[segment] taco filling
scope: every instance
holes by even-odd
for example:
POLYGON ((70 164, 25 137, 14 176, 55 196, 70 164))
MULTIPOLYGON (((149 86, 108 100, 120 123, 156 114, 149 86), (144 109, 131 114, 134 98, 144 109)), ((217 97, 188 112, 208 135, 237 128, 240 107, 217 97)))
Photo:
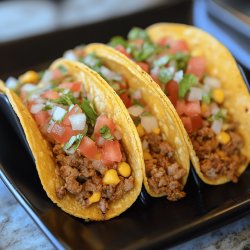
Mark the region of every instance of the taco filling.
POLYGON ((170 37, 164 37, 156 44, 151 41, 145 30, 138 28, 134 28, 129 32, 127 40, 119 36, 112 38, 109 44, 116 49, 134 61, 156 81, 168 97, 176 109, 189 135, 200 162, 200 167, 202 174, 211 180, 215 180, 224 175, 234 182, 238 179, 237 172, 239 167, 247 162, 247 157, 241 153, 244 143, 242 136, 239 134, 237 121, 233 121, 227 110, 223 106, 225 96, 220 84, 220 80, 206 74, 206 61, 204 57, 192 55, 187 43, 183 40, 176 40, 170 37))
POLYGON ((134 188, 134 174, 130 166, 126 160, 126 156, 121 142, 122 134, 118 129, 112 119, 108 118, 106 114, 97 114, 92 104, 83 88, 82 82, 71 76, 66 68, 61 66, 53 70, 48 70, 44 72, 42 78, 34 72, 28 72, 19 78, 21 83, 20 91, 20 95, 36 122, 45 139, 48 141, 51 146, 54 158, 57 164, 55 171, 57 175, 61 180, 61 185, 56 188, 56 194, 59 199, 64 199, 67 194, 74 198, 84 207, 88 207, 95 203, 104 215, 109 208, 109 205, 112 201, 120 199, 126 193, 134 188), (37 85, 29 83, 34 83, 41 82, 37 85), (34 75, 36 79, 32 82, 34 75))
POLYGON ((149 105, 144 102, 140 89, 131 89, 128 84, 126 78, 122 75, 109 69, 108 66, 104 65, 103 61, 93 53, 86 55, 83 47, 78 47, 74 50, 68 51, 63 55, 67 58, 70 58, 82 62, 96 71, 103 77, 116 92, 122 100, 126 107, 135 124, 142 143, 147 179, 150 188, 157 194, 166 194, 168 200, 174 201, 184 197, 186 193, 182 191, 183 187, 182 179, 187 173, 185 169, 175 161, 174 150, 163 137, 157 120, 153 114, 150 111, 149 105))

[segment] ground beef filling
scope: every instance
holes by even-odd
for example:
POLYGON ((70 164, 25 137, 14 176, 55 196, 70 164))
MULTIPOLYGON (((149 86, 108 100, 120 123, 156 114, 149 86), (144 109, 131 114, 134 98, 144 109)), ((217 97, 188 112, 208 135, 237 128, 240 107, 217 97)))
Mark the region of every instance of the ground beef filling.
POLYGON ((197 155, 200 161, 200 165, 201 171, 208 179, 214 180, 222 176, 226 176, 227 177, 234 182, 237 182, 238 178, 238 171, 239 167, 246 163, 247 157, 241 154, 241 150, 243 146, 243 139, 237 131, 237 125, 233 123, 229 124, 228 128, 225 132, 229 134, 231 139, 228 143, 224 145, 219 143, 213 130, 208 126, 210 125, 204 122, 203 127, 195 132, 190 134, 190 137, 197 155))
MULTIPOLYGON (((127 192, 134 188, 134 177, 132 176, 125 178, 119 175, 120 181, 117 185, 105 185, 101 182, 104 175, 108 168, 104 165, 98 160, 89 160, 83 156, 77 151, 72 155, 68 155, 62 150, 61 146, 56 144, 53 148, 53 153, 56 160, 57 166, 56 172, 59 177, 63 180, 63 185, 56 188, 56 194, 59 199, 63 199, 63 197, 67 194, 73 195, 82 205, 84 207, 89 206, 89 197, 95 192, 101 192, 101 198, 97 205, 104 215, 109 207, 109 203, 113 201, 121 198, 127 192)), ((126 161, 126 157, 121 147, 123 157, 122 161, 126 161)), ((118 168, 116 162, 113 167, 114 169, 118 168)))
POLYGON ((165 193, 168 200, 175 201, 185 196, 185 192, 182 191, 183 188, 182 179, 186 174, 186 170, 179 165, 175 160, 174 155, 174 151, 170 145, 165 141, 163 139, 161 135, 157 135, 153 133, 149 133, 142 137, 143 144, 146 144, 148 152, 152 155, 152 159, 144 160, 145 162, 146 171, 148 183, 150 187, 156 194, 160 194, 165 193))

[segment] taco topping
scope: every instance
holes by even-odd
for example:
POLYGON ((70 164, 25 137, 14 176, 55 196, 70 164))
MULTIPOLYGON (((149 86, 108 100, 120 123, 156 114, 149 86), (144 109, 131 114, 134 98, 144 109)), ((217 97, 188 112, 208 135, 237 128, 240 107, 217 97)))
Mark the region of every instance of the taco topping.
POLYGON ((129 113, 135 124, 143 146, 144 154, 144 158, 148 183, 151 189, 157 194, 165 193, 167 195, 167 199, 172 200, 177 200, 185 196, 185 194, 182 190, 183 188, 182 179, 187 174, 185 169, 176 162, 174 155, 174 151, 170 145, 166 142, 161 133, 158 122, 144 101, 140 89, 133 89, 129 88, 126 78, 122 75, 109 69, 95 54, 84 54, 83 47, 77 47, 75 50, 66 52, 64 56, 67 58, 69 54, 73 53, 76 59, 84 63, 96 71, 105 79, 121 98, 127 108, 129 113))
POLYGON ((186 130, 189 134, 195 150, 199 159, 202 173, 209 179, 216 179, 222 176, 226 176, 236 183, 237 179, 237 172, 240 166, 246 163, 247 158, 240 153, 244 143, 242 137, 237 131, 237 124, 231 119, 230 115, 223 106, 225 95, 219 80, 206 74, 206 61, 204 57, 200 56, 193 56, 189 49, 188 44, 183 40, 176 40, 170 37, 164 37, 156 44, 151 41, 145 30, 138 28, 133 28, 128 35, 128 39, 126 40, 118 36, 111 39, 110 45, 133 60, 155 80, 168 97, 176 109, 183 123, 186 130))
MULTIPOLYGON (((65 195, 75 196, 76 200, 80 202, 84 208, 96 204, 104 215, 109 208, 109 204, 113 201, 121 198, 128 192, 134 188, 134 174, 126 158, 121 141, 122 135, 114 122, 105 114, 97 114, 95 109, 84 90, 82 82, 72 77, 64 67, 56 68, 58 69, 45 71, 43 75, 30 83, 27 73, 20 78, 23 82, 20 88, 20 95, 34 118, 40 130, 51 146, 54 157, 57 164, 56 173, 62 181, 62 184, 56 188, 56 194, 59 199, 64 199, 65 195), (39 85, 33 85, 39 81, 39 85)), ((31 76, 34 80, 34 71, 31 76)))

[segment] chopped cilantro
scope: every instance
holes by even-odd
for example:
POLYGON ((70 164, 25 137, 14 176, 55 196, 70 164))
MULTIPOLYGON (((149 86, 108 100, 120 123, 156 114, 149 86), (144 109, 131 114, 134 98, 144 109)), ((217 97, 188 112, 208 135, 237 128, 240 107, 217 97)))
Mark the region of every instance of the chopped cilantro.
POLYGON ((75 136, 73 136, 71 137, 68 142, 64 145, 63 149, 66 153, 71 154, 73 154, 77 148, 78 148, 80 144, 82 139, 84 136, 83 134, 79 134, 75 136))
POLYGON ((107 140, 113 140, 114 138, 114 136, 112 135, 108 126, 104 125, 104 126, 99 129, 101 130, 99 130, 102 137, 107 140))
POLYGON ((225 120, 226 118, 226 116, 225 111, 224 113, 222 109, 220 109, 216 114, 212 115, 208 118, 208 121, 212 122, 216 120, 225 120))
POLYGON ((137 27, 135 27, 131 29, 128 34, 128 39, 131 40, 141 39, 146 40, 148 39, 148 36, 145 30, 137 27))
POLYGON ((155 53, 156 47, 154 44, 146 41, 143 44, 140 48, 136 48, 138 47, 132 45, 131 48, 132 51, 131 52, 133 56, 133 58, 137 61, 144 61, 149 58, 149 57, 155 53))
POLYGON ((202 98, 202 102, 208 104, 211 102, 211 94, 209 93, 203 93, 202 98))
POLYGON ((197 84, 198 82, 198 78, 195 76, 191 74, 185 74, 183 78, 179 83, 179 87, 178 94, 180 98, 184 98, 187 93, 191 87, 197 84))
POLYGON ((72 104, 77 104, 79 103, 77 99, 75 98, 71 92, 67 93, 64 94, 60 97, 56 99, 50 101, 52 101, 52 102, 64 105, 70 106, 72 104))
POLYGON ((126 89, 120 89, 115 92, 119 95, 120 95, 126 92, 126 89))
POLYGON ((123 37, 119 36, 116 36, 112 38, 111 39, 109 43, 110 46, 112 47, 116 47, 117 45, 121 45, 125 47, 127 46, 127 42, 126 41, 123 37))
POLYGON ((190 55, 182 52, 177 52, 177 53, 172 55, 171 57, 171 61, 175 66, 177 71, 180 70, 184 70, 185 72, 187 65, 188 61, 190 57, 190 55))
POLYGON ((89 101, 87 99, 83 99, 82 104, 80 105, 82 110, 83 110, 87 117, 90 122, 91 125, 94 126, 96 122, 97 116, 97 115, 94 109, 91 105, 89 101))
POLYGON ((53 108, 52 105, 48 105, 50 104, 46 105, 42 108, 42 112, 43 111, 51 110, 53 108))
POLYGON ((142 107, 144 107, 140 101, 136 99, 133 99, 133 105, 138 105, 142 107))
POLYGON ((172 78, 173 76, 173 72, 168 68, 163 67, 163 68, 160 69, 158 77, 161 82, 161 83, 165 84, 169 82, 172 78))

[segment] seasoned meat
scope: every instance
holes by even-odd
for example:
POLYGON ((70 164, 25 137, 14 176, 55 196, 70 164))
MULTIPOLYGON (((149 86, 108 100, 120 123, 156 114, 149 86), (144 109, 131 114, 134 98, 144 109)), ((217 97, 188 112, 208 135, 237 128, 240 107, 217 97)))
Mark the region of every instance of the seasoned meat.
MULTIPOLYGON (((75 196, 77 200, 83 207, 91 205, 88 200, 94 192, 101 192, 101 197, 98 206, 104 214, 107 210, 110 202, 117 199, 120 199, 125 193, 130 191, 134 186, 134 180, 133 176, 126 178, 120 176, 120 181, 118 185, 105 185, 102 183, 102 179, 105 173, 108 169, 100 160, 90 160, 84 157, 77 151, 72 155, 67 155, 62 149, 60 145, 54 145, 53 149, 53 153, 55 157, 57 164, 56 173, 63 181, 63 186, 57 187, 56 192, 57 198, 62 199, 68 193, 75 196)), ((126 156, 124 152, 122 146, 121 149, 124 161, 126 160, 126 156)), ((117 163, 114 163, 112 168, 117 169, 117 163)))
POLYGON ((148 183, 150 187, 156 194, 160 194, 165 193, 168 200, 175 201, 185 196, 185 192, 182 191, 183 188, 182 179, 186 174, 186 170, 183 168, 175 161, 172 147, 159 135, 151 133, 146 135, 141 139, 148 145, 148 150, 152 157, 152 159, 145 160, 145 164, 148 183))
POLYGON ((234 182, 237 182, 238 178, 238 170, 240 166, 246 162, 246 156, 241 154, 241 150, 243 146, 243 139, 240 134, 236 132, 237 124, 232 123, 228 125, 226 132, 229 133, 231 139, 228 143, 224 145, 219 143, 214 132, 211 128, 207 126, 202 128, 197 131, 190 134, 190 137, 197 155, 200 161, 200 165, 201 171, 204 175, 210 179, 215 180, 221 176, 225 176, 234 182))

